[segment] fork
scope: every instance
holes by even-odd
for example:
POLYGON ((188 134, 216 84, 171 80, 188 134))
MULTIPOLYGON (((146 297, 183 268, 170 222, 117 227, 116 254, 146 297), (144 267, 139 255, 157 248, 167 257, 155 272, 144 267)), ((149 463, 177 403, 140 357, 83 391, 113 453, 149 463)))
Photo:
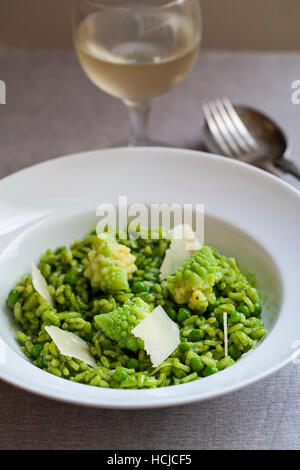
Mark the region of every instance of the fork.
POLYGON ((280 176, 273 164, 267 157, 263 149, 249 131, 236 111, 228 98, 224 98, 208 102, 203 104, 202 109, 210 132, 219 148, 224 155, 231 158, 235 158, 241 161, 259 166, 264 169, 277 176, 280 176))

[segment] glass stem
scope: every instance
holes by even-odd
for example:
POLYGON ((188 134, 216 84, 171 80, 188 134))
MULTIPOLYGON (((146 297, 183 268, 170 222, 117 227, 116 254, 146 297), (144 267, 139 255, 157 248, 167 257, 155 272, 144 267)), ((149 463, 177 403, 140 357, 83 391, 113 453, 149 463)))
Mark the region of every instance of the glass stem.
POLYGON ((148 133, 148 129, 150 110, 150 101, 136 101, 126 100, 124 101, 128 108, 131 124, 131 139, 129 145, 132 146, 147 146, 149 143, 148 133))

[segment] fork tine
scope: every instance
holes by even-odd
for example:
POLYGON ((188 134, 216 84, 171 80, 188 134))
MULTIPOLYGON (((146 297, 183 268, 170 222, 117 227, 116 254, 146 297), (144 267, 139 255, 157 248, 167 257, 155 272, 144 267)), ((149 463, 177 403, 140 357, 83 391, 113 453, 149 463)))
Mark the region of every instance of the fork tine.
POLYGON ((261 149, 260 148, 257 142, 253 137, 235 110, 232 104, 228 98, 224 98, 222 101, 225 108, 232 121, 240 135, 243 137, 246 142, 251 148, 251 149, 255 151, 259 151, 261 149))
POLYGON ((253 152, 253 149, 240 134, 238 130, 236 128, 233 122, 226 109, 222 100, 220 99, 219 99, 215 101, 215 104, 229 132, 243 154, 247 154, 253 152))
POLYGON ((220 113, 219 113, 216 103, 217 102, 212 101, 207 104, 210 109, 211 114, 214 119, 219 130, 224 140, 231 151, 231 156, 235 157, 240 155, 240 150, 235 141, 232 137, 220 113))
POLYGON ((232 153, 226 142, 225 142, 213 117, 210 108, 207 103, 204 103, 202 107, 205 119, 207 123, 209 129, 220 149, 223 154, 229 157, 232 157, 232 153))

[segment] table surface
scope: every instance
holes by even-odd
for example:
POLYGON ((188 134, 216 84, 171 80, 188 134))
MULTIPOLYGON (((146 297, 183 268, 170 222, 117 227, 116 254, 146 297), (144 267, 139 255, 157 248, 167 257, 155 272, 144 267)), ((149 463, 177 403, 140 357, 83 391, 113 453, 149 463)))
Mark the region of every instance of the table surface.
MULTIPOLYGON (((47 400, 0 382, 0 449, 211 449, 300 449, 300 366, 290 365, 280 371, 254 385, 240 391, 213 400, 170 409, 129 411, 96 410, 47 400)), ((0 105, 0 178, 35 163, 63 155, 90 149, 109 147, 128 140, 129 126, 126 108, 118 101, 102 93, 85 78, 73 52, 0 52, 0 79, 7 83, 7 105, 0 105)), ((201 149, 201 102, 220 96, 228 96, 236 103, 246 104, 262 109, 280 123, 288 134, 292 148, 291 155, 300 165, 300 155, 297 151, 300 146, 300 105, 292 105, 292 82, 300 78, 300 54, 269 54, 205 52, 201 54, 193 72, 182 85, 154 101, 150 128, 151 136, 174 146, 201 149)), ((293 177, 284 175, 286 180, 300 189, 300 185, 293 177)))

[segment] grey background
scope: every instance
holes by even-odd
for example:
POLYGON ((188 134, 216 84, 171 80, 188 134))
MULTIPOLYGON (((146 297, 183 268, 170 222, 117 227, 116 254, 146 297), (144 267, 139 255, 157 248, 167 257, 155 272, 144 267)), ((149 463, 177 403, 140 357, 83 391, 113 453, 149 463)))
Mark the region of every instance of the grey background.
MULTIPOLYGON (((300 0, 200 0, 203 8, 204 24, 204 38, 203 47, 210 49, 290 50, 300 50, 299 20, 300 14, 300 0)), ((71 29, 71 13, 73 0, 0 0, 0 48, 27 48, 31 49, 50 48, 67 48, 72 47, 71 29)))
MULTIPOLYGON (((0 382, 0 449, 205 449, 300 449, 300 366, 290 365, 268 378, 243 390, 214 400, 177 408, 142 411, 118 411, 88 409, 43 399, 0 382)), ((72 52, 0 53, 0 74, 7 84, 7 105, 0 105, 0 177, 35 163, 68 153, 109 146, 127 140, 129 128, 125 107, 119 102, 99 91, 85 78, 72 52)), ((236 103, 250 104, 264 110, 284 126, 293 146, 292 155, 300 165, 300 107, 291 103, 291 82, 300 78, 300 54, 248 54, 207 52, 202 53, 195 69, 183 84, 169 93, 155 100, 151 123, 151 134, 160 140, 188 148, 201 148, 201 104, 204 99, 227 95, 236 103)), ((292 177, 285 177, 291 184, 297 184, 292 177)))

